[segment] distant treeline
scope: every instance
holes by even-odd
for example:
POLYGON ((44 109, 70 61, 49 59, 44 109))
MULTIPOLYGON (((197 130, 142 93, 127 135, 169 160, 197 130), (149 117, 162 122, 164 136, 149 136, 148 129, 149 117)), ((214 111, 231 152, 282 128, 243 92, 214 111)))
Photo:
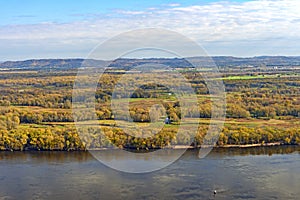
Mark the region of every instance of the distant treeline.
POLYGON ((78 59, 35 59, 20 61, 8 61, 0 63, 0 69, 11 69, 34 70, 63 70, 74 69, 78 68, 86 63, 89 63, 89 65, 100 67, 107 66, 114 68, 121 69, 129 69, 134 67, 140 65, 148 63, 154 63, 172 67, 177 68, 184 68, 193 67, 189 61, 191 61, 201 66, 212 61, 214 61, 216 65, 223 68, 226 67, 230 68, 235 67, 241 67, 245 68, 248 66, 256 66, 256 67, 264 65, 267 66, 300 66, 300 57, 284 56, 262 56, 247 58, 227 56, 219 56, 209 57, 201 56, 199 57, 194 57, 185 59, 183 58, 159 58, 137 59, 117 59, 113 61, 107 61, 88 59, 90 60, 78 59))

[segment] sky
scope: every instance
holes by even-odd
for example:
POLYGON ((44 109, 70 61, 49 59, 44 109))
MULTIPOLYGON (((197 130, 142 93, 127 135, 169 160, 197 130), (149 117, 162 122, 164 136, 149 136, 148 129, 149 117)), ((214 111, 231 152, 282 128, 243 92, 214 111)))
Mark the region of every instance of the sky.
POLYGON ((208 55, 215 56, 222 55, 244 57, 267 55, 277 55, 300 56, 300 1, 296 0, 227 0, 223 1, 215 0, 186 0, 182 1, 158 0, 141 0, 137 1, 125 0, 104 1, 100 0, 81 1, 69 0, 46 0, 42 1, 36 0, 13 0, 7 1, 1 0, 0 25, 0 61, 48 58, 85 58, 98 45, 114 36, 134 29, 151 28, 162 28, 177 32, 193 40, 203 47, 208 55))

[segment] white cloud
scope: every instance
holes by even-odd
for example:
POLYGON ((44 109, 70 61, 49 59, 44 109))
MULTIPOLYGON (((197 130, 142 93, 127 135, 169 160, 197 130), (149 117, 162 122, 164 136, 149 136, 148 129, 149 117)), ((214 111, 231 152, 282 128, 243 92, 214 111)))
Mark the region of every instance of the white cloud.
POLYGON ((172 7, 177 7, 181 5, 182 4, 176 3, 171 3, 169 4, 166 5, 172 7))
POLYGON ((151 8, 143 10, 119 10, 104 16, 95 16, 84 21, 77 21, 69 23, 47 23, 23 25, 4 26, 0 27, 0 40, 6 42, 1 51, 5 51, 5 48, 15 48, 17 52, 27 46, 32 49, 49 45, 49 51, 55 51, 55 47, 67 50, 61 55, 62 57, 77 56, 81 48, 82 57, 84 57, 88 48, 119 33, 133 29, 149 27, 154 27, 165 28, 179 32, 197 41, 209 49, 212 54, 230 54, 230 48, 238 48, 239 44, 243 43, 239 50, 233 49, 231 54, 238 55, 247 55, 247 43, 252 48, 256 46, 261 48, 256 52, 268 54, 296 54, 300 49, 300 1, 296 0, 279 0, 273 1, 260 0, 241 3, 223 2, 217 2, 204 5, 181 6, 180 4, 171 4, 157 8, 151 8), (286 45, 285 52, 277 47, 276 43, 282 45, 286 45), (271 45, 275 48, 263 47, 267 45, 271 45), (216 50, 209 48, 209 45, 213 46, 216 50), (74 52, 70 50, 70 45, 74 50, 74 52), (224 48, 224 53, 219 51, 224 48), (219 50, 217 44, 220 43, 219 50))

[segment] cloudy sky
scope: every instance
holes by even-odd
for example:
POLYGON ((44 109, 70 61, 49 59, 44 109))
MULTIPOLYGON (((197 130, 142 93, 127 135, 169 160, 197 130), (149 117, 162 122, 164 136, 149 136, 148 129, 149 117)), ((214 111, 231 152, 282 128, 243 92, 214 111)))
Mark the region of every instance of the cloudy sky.
POLYGON ((43 1, 33 0, 12 0, 1 2, 0 27, 0 61, 13 60, 22 60, 36 58, 71 58, 78 57, 85 58, 96 45, 108 39, 125 31, 142 28, 163 28, 180 33, 202 45, 209 55, 229 55, 242 57, 264 55, 300 55, 300 0, 294 0, 236 0, 232 1, 198 0, 171 1, 167 0, 142 0, 138 1, 128 0, 103 1, 101 0, 81 1, 67 0, 63 1, 57 0, 47 0, 43 1))

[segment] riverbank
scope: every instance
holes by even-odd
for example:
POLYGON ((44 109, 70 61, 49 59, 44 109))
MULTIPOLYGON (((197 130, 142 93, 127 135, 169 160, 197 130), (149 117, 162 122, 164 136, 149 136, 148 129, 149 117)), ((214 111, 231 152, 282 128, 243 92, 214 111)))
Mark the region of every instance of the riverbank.
MULTIPOLYGON (((229 145, 200 145, 196 146, 182 145, 175 145, 162 148, 150 149, 145 149, 127 148, 123 148, 124 149, 122 150, 135 151, 153 151, 161 149, 172 149, 176 150, 191 149, 210 148, 246 148, 265 147, 284 146, 300 146, 299 144, 286 144, 278 142, 273 142, 275 143, 254 144, 236 145, 227 144, 229 145)), ((2 151, 46 151, 44 152, 50 151, 48 152, 55 151, 63 151, 67 152, 72 151, 80 152, 92 150, 90 151, 100 151, 115 150, 122 149, 122 148, 114 147, 102 147, 104 148, 84 149, 70 149, 66 150, 62 149, 51 149, 53 150, 45 149, 22 149, 24 150, 16 149, 17 150, 11 149, 0 149, 0 153, 2 151)))
POLYGON ((282 146, 291 145, 289 146, 300 145, 298 144, 286 144, 278 142, 273 142, 275 143, 269 143, 257 144, 253 144, 235 145, 230 144, 224 145, 201 145, 194 147, 196 146, 180 145, 176 145, 166 148, 175 149, 188 149, 205 148, 239 148, 244 148, 261 147, 267 147, 278 146, 282 146))
POLYGON ((244 148, 259 147, 264 147, 277 146, 281 146, 286 145, 286 144, 278 142, 274 142, 276 143, 269 143, 257 144, 253 144, 237 145, 223 145, 217 146, 215 147, 228 148, 244 148))

